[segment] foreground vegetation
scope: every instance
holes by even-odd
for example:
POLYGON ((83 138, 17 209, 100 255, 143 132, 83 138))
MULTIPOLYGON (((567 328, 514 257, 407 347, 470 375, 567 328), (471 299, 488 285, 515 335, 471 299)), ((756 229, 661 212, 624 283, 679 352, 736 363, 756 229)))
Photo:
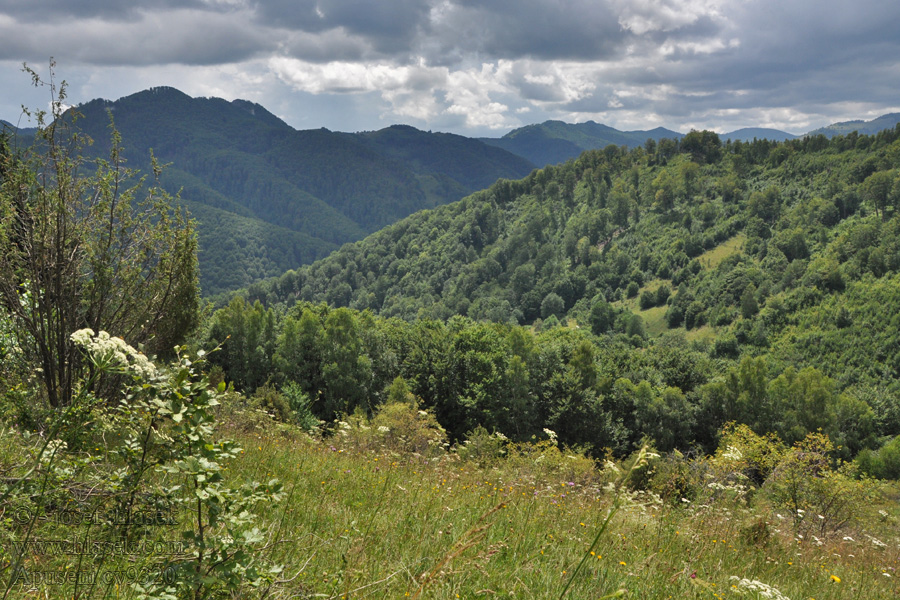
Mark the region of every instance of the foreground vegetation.
MULTIPOLYGON (((814 436, 791 450, 738 426, 724 432, 723 445, 713 456, 637 454, 624 461, 599 463, 558 444, 550 430, 539 440, 516 444, 482 430, 449 451, 433 417, 409 403, 388 404, 372 422, 352 418, 337 424, 338 434, 322 440, 276 421, 235 394, 225 394, 216 412, 222 434, 237 441, 232 459, 220 462, 221 490, 238 489, 253 481, 268 481, 271 487, 247 505, 258 517, 236 520, 224 501, 220 526, 205 529, 205 544, 196 545, 196 514, 189 503, 179 505, 172 485, 191 474, 173 469, 150 471, 139 487, 141 502, 158 501, 173 524, 146 523, 131 530, 133 551, 97 552, 98 542, 120 542, 123 527, 99 518, 75 526, 58 524, 80 510, 116 506, 108 473, 127 466, 113 441, 116 419, 97 420, 81 445, 65 448, 56 458, 57 464, 31 472, 31 478, 57 477, 53 491, 7 501, 4 583, 9 597, 52 596, 139 598, 201 597, 340 598, 616 597, 671 598, 775 597, 796 599, 893 598, 899 591, 898 487, 853 477, 830 462, 825 440, 814 436), (189 567, 200 549, 224 546, 230 549, 200 585, 189 567), (36 584, 25 573, 35 571, 81 574, 83 586, 36 584), (81 556, 49 554, 47 539, 83 540, 96 549, 81 556), (159 553, 160 542, 183 539, 195 551, 177 555, 159 553), (24 540, 38 541, 24 557, 14 554, 24 540), (120 573, 98 579, 94 573, 120 573), (32 522, 22 515, 42 515, 32 522)), ((32 461, 42 440, 6 429, 0 439, 0 459, 8 476, 32 461)))

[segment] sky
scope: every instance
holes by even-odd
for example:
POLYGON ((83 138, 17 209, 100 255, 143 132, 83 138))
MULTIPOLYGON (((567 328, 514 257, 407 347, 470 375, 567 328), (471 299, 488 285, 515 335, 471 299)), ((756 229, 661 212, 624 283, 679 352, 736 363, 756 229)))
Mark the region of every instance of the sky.
POLYGON ((376 130, 395 123, 471 136, 499 137, 517 127, 556 118, 571 123, 591 120, 624 130, 664 127, 674 130, 709 129, 722 133, 745 127, 768 127, 798 134, 838 121, 872 118, 900 110, 900 2, 893 0, 40 0, 0 0, 0 118, 27 127, 20 107, 48 108, 52 90, 32 85, 23 62, 49 80, 51 56, 55 61, 54 82, 67 81, 67 103, 76 104, 98 98, 117 99, 154 86, 173 86, 190 95, 256 101, 297 129, 327 128, 336 131, 376 130))

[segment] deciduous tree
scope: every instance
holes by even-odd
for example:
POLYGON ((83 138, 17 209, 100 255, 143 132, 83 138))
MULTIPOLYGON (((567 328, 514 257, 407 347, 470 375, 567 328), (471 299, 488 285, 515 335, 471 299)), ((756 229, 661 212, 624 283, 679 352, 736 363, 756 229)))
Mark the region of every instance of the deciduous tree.
POLYGON ((35 85, 48 87, 53 97, 51 114, 35 113, 38 125, 34 145, 23 152, 0 151, 0 305, 14 321, 20 344, 42 380, 51 407, 67 406, 73 396, 73 388, 83 365, 70 336, 76 330, 87 327, 124 338, 130 345, 145 344, 152 353, 168 354, 197 326, 199 310, 195 235, 192 222, 174 206, 173 198, 154 184, 148 186, 123 164, 118 134, 112 129, 112 149, 108 160, 97 161, 93 175, 84 174, 92 165, 80 156, 84 141, 74 128, 76 117, 65 110, 66 86, 54 84, 52 79, 47 83, 29 68, 35 85))

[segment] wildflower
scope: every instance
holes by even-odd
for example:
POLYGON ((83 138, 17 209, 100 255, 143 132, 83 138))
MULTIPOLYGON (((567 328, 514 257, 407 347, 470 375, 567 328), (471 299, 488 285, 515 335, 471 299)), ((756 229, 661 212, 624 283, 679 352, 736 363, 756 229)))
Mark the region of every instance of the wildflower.
POLYGON ((85 328, 77 331, 70 335, 70 339, 76 344, 84 348, 88 353, 93 363, 101 370, 106 369, 117 371, 132 371, 134 375, 144 378, 152 377, 156 371, 155 365, 143 354, 126 343, 122 338, 112 337, 105 331, 100 331, 95 336, 93 330, 85 328))
POLYGON ((836 575, 831 575, 830 578, 834 583, 840 583, 841 581, 841 579, 836 575))
POLYGON ((743 579, 736 576, 731 576, 730 579, 736 582, 732 587, 736 589, 737 593, 744 594, 747 592, 755 592, 758 597, 771 598, 775 600, 790 600, 790 598, 781 593, 777 588, 757 580, 743 579))
POLYGON ((729 445, 726 451, 722 454, 722 458, 730 460, 741 460, 743 457, 743 455, 739 448, 729 445))

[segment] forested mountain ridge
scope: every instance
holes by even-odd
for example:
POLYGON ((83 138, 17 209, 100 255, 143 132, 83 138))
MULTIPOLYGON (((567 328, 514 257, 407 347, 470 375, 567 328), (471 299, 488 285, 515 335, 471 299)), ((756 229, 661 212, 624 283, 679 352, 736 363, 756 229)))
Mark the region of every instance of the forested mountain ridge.
POLYGON ((765 139, 779 142, 802 137, 778 130, 769 128, 751 127, 746 128, 742 128, 719 136, 724 140, 729 140, 747 142, 751 142, 755 139, 765 139))
MULTIPOLYGON (((543 123, 528 125, 514 130, 500 138, 481 138, 485 143, 503 148, 527 158, 538 166, 561 163, 577 157, 585 150, 601 149, 610 144, 634 148, 643 145, 649 138, 658 143, 661 139, 681 139, 684 134, 659 127, 651 130, 623 131, 591 121, 573 124, 551 120, 543 123)), ((802 135, 795 135, 772 128, 748 127, 718 135, 723 140, 751 142, 755 139, 774 141, 783 141, 822 134, 829 138, 835 135, 846 135, 856 131, 860 134, 873 135, 883 130, 894 128, 900 120, 900 114, 887 114, 870 121, 859 120, 835 123, 802 135)))
POLYGON ((405 127, 403 136, 391 131, 356 134, 332 132, 324 129, 297 131, 259 105, 243 100, 227 101, 215 98, 192 98, 173 88, 155 88, 114 101, 96 100, 78 106, 76 126, 95 141, 88 154, 102 158, 110 151, 109 112, 123 141, 123 154, 129 165, 150 174, 149 149, 166 168, 161 181, 168 189, 181 189, 185 204, 199 220, 201 286, 207 295, 230 290, 324 256, 343 243, 357 239, 414 212, 456 200, 503 177, 522 177, 534 168, 526 159, 460 136, 427 133, 405 127))
POLYGON ((834 123, 825 127, 811 131, 806 135, 817 135, 822 134, 829 138, 838 135, 847 135, 852 134, 855 130, 858 134, 871 135, 876 134, 880 131, 893 128, 900 122, 900 113, 889 113, 868 121, 862 120, 856 120, 834 123))
MULTIPOLYGON (((579 159, 536 171, 521 181, 502 181, 461 201, 413 215, 314 264, 249 288, 247 297, 270 306, 302 300, 371 311, 386 317, 442 321, 460 314, 476 321, 530 324, 543 331, 567 323, 602 336, 614 335, 639 348, 661 334, 678 334, 713 359, 729 361, 752 356, 766 357, 761 379, 792 372, 785 385, 821 385, 865 399, 883 419, 900 422, 894 400, 900 391, 900 337, 900 132, 899 128, 873 136, 817 137, 785 142, 721 143, 715 134, 694 131, 678 143, 670 141, 629 151, 614 146, 584 153, 579 159), (815 365, 818 383, 795 377, 815 365)), ((694 388, 690 368, 679 368, 668 381, 686 393, 694 388)))
POLYGON ((514 130, 500 138, 481 138, 482 142, 502 148, 524 157, 539 166, 561 163, 576 157, 584 151, 603 148, 609 145, 623 146, 633 148, 643 145, 648 139, 658 141, 665 138, 672 139, 680 139, 683 134, 660 127, 649 131, 620 131, 609 126, 591 121, 573 124, 551 120, 542 123, 525 126, 514 130))

